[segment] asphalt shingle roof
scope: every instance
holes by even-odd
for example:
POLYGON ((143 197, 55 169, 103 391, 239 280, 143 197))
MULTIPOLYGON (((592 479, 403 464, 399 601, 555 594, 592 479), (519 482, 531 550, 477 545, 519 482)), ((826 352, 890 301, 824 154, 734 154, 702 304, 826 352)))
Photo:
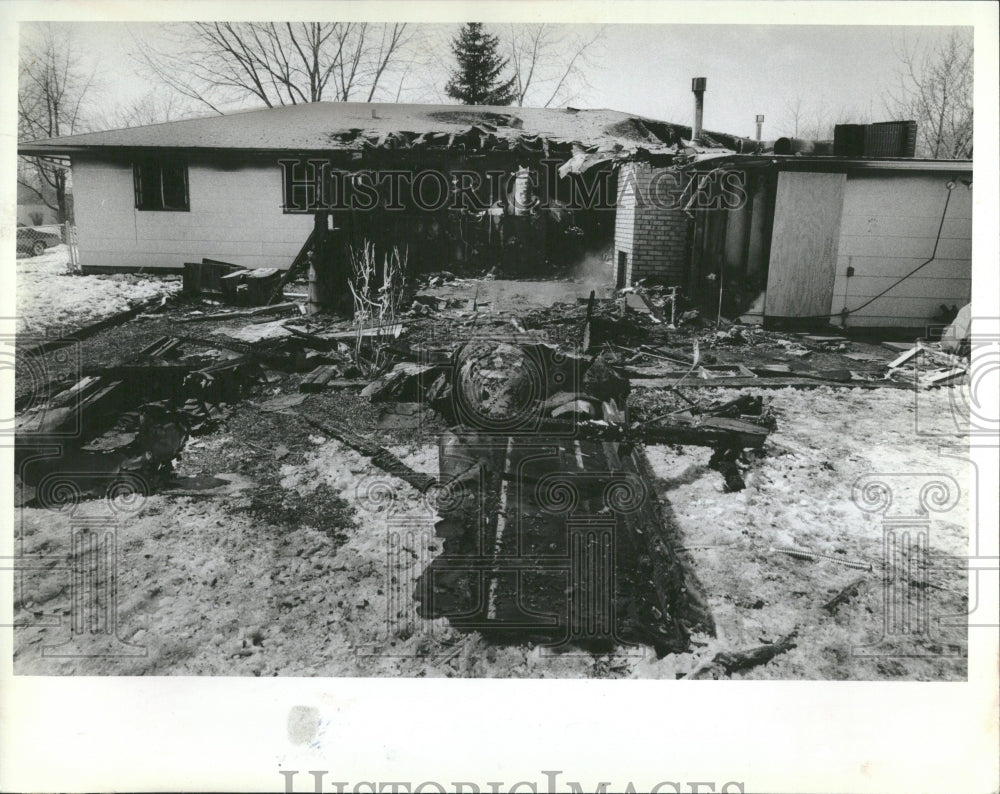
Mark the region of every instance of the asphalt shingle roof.
MULTIPOLYGON (((690 136, 689 128, 608 109, 544 109, 523 107, 321 102, 252 110, 162 123, 146 126, 79 134, 18 144, 23 154, 55 153, 107 147, 146 148, 150 147, 274 151, 326 151, 340 149, 361 149, 377 145, 401 146, 420 145, 450 146, 454 138, 474 132, 491 136, 494 143, 529 138, 580 145, 605 150, 672 149, 681 137, 690 136)), ((708 133, 730 144, 731 137, 708 133)))

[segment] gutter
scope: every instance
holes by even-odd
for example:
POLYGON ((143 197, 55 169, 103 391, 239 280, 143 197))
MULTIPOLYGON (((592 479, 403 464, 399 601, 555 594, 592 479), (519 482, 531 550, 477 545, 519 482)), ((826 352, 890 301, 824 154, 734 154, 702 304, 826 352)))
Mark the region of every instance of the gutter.
POLYGON ((844 172, 873 172, 902 171, 936 173, 973 173, 973 160, 920 160, 905 158, 867 159, 818 156, 808 157, 792 155, 723 155, 718 157, 708 156, 682 167, 687 170, 698 170, 702 168, 750 169, 773 168, 779 171, 844 172))

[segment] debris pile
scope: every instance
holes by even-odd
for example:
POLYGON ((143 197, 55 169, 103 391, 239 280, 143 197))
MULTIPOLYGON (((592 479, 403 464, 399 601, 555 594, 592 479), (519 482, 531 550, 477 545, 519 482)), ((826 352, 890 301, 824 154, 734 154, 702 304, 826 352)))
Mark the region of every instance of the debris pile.
MULTIPOLYGON (((956 329, 957 343, 925 343, 892 352, 836 335, 782 333, 702 317, 698 310, 678 311, 676 290, 630 288, 609 299, 585 298, 519 314, 499 312, 478 293, 481 285, 446 272, 425 276, 388 322, 365 326, 323 314, 304 317, 298 302, 273 303, 285 286, 271 275, 206 261, 186 272, 185 289, 192 300, 181 323, 205 322, 203 336, 162 336, 125 363, 86 367, 75 380, 50 385, 51 401, 24 410, 18 418, 17 459, 25 497, 49 505, 71 491, 74 498, 170 488, 174 462, 194 435, 208 431, 254 388, 268 387, 258 410, 284 414, 352 449, 388 475, 412 486, 434 508, 441 551, 422 572, 415 595, 421 615, 503 642, 532 642, 606 650, 630 643, 648 643, 661 654, 687 651, 693 634, 714 632, 714 621, 656 490, 646 446, 696 446, 710 450, 708 483, 715 491, 738 492, 756 475, 777 422, 761 389, 773 386, 905 387, 953 383, 966 373, 967 335, 956 329), (439 430, 437 476, 411 467, 375 434, 418 426, 427 419, 439 430), (373 417, 370 435, 332 408, 338 401, 358 403, 357 395, 373 417), (442 285, 471 294, 443 297, 433 292, 442 285), (714 388, 753 388, 753 392, 719 394, 714 388), (213 310, 224 301, 242 309, 213 310), (907 373, 919 361, 923 375, 907 373), (45 445, 62 451, 46 458, 45 445)), ((794 634, 742 653, 717 653, 690 677, 724 676, 767 661, 795 646, 794 634)), ((261 450, 270 458, 297 465, 287 446, 261 450)), ((824 608, 831 613, 854 595, 847 589, 824 608)), ((777 552, 799 557, 807 553, 778 546, 777 552)))
POLYGON ((399 460, 344 429, 308 419, 315 426, 370 456, 374 464, 412 484, 434 489, 438 517, 436 531, 444 550, 422 574, 415 597, 424 617, 446 617, 454 628, 477 630, 499 642, 533 640, 607 649, 624 641, 651 644, 660 654, 686 649, 691 630, 713 632, 712 618, 697 597, 698 589, 671 546, 670 531, 652 494, 643 444, 679 444, 712 447, 737 478, 744 450, 761 450, 773 424, 759 396, 702 405, 687 411, 643 419, 628 416, 629 378, 617 355, 582 355, 571 345, 529 341, 519 343, 471 340, 450 350, 421 348, 419 361, 403 360, 364 387, 360 395, 378 403, 391 402, 441 416, 450 429, 439 436, 440 472, 436 482, 400 469, 399 460), (607 541, 614 549, 617 602, 609 610, 621 621, 585 635, 569 619, 566 599, 591 614, 608 586, 589 574, 566 584, 570 554, 594 554, 592 545, 575 546, 573 528, 587 516, 610 516, 614 530, 607 541), (551 495, 568 487, 575 508, 553 508, 551 495), (624 507, 622 493, 631 493, 635 507, 624 507))
POLYGON ((531 310, 522 317, 523 328, 543 330, 551 341, 580 344, 584 350, 601 347, 606 344, 629 346, 666 340, 667 328, 648 311, 638 310, 623 296, 617 299, 591 300, 581 299, 576 305, 557 303, 549 307, 531 310))
POLYGON ((164 336, 153 342, 127 363, 103 367, 86 367, 80 378, 69 382, 55 380, 42 391, 53 396, 40 404, 28 406, 18 415, 15 439, 15 465, 24 489, 23 503, 35 499, 50 507, 60 500, 76 501, 85 496, 122 496, 128 492, 145 494, 162 485, 190 435, 210 431, 236 401, 267 374, 260 361, 251 351, 242 355, 211 348, 185 353, 182 339, 164 336), (124 434, 133 436, 126 444, 115 444, 124 434))

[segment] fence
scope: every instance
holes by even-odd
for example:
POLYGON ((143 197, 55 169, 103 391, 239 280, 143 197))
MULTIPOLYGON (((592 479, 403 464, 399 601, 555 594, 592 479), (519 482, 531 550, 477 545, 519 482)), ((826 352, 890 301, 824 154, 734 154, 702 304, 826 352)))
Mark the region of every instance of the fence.
POLYGON ((75 225, 67 221, 62 224, 49 224, 17 227, 17 245, 18 251, 30 251, 31 243, 37 240, 45 242, 48 248, 54 245, 50 237, 58 237, 61 244, 66 245, 68 250, 67 271, 72 272, 79 272, 80 268, 77 231, 75 225))

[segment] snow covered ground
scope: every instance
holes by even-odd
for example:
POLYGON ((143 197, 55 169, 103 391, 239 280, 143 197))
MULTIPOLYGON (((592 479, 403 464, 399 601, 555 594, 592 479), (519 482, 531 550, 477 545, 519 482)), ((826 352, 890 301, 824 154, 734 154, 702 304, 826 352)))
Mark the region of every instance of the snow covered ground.
MULTIPOLYGON (((432 530, 434 516, 413 488, 378 472, 367 459, 337 442, 312 435, 304 445, 289 431, 279 476, 221 498, 155 495, 141 501, 119 526, 118 638, 137 647, 116 657, 42 658, 42 647, 63 640, 70 606, 67 568, 60 566, 71 536, 71 514, 26 507, 20 511, 15 532, 28 554, 45 553, 49 569, 33 572, 26 582, 13 664, 20 674, 136 674, 257 675, 679 678, 694 673, 717 653, 750 649, 796 631, 796 647, 772 661, 734 677, 827 680, 964 680, 966 673, 967 552, 969 539, 970 468, 961 458, 939 453, 950 439, 951 396, 946 388, 920 395, 929 414, 924 436, 916 431, 914 393, 896 388, 871 391, 818 389, 765 392, 780 422, 764 456, 748 473, 746 491, 724 494, 721 476, 707 467, 710 450, 656 446, 647 449, 663 495, 716 620, 716 637, 698 636, 690 652, 656 659, 649 648, 621 649, 614 654, 546 653, 531 644, 499 646, 418 615, 410 596, 416 576, 441 547, 432 530), (929 614, 935 626, 922 658, 910 658, 892 648, 864 654, 884 634, 883 517, 863 512, 851 498, 856 481, 875 474, 896 489, 900 480, 954 479, 957 503, 929 524, 930 568, 912 575, 926 581, 929 614), (257 514, 247 508, 255 490, 272 492, 271 505, 337 496, 349 513, 316 510, 316 517, 285 522, 277 505, 257 514), (386 555, 389 520, 413 535, 401 555, 386 555), (835 610, 822 607, 854 581, 856 593, 835 610), (799 560, 778 550, 791 547, 823 556, 799 560)), ((240 450, 235 458, 271 458, 273 434, 246 446, 245 428, 270 422, 246 403, 228 428, 189 442, 177 471, 183 475, 218 474, 221 451, 240 450)), ((415 470, 436 474, 437 445, 417 442, 391 450, 415 470)), ((920 500, 904 488, 895 493, 898 510, 914 512, 920 500)), ((100 515, 104 503, 92 500, 75 512, 100 515)), ((309 395, 306 411, 318 411, 319 395, 309 395)))
MULTIPOLYGON (((245 486, 223 492, 157 493, 115 510, 117 634, 75 635, 74 653, 45 651, 66 641, 74 604, 70 571, 84 553, 72 544, 76 519, 109 517, 104 500, 84 500, 74 511, 25 506, 14 515, 18 551, 44 561, 25 575, 16 614, 14 668, 18 674, 245 675, 700 678, 719 654, 737 654, 793 636, 796 645, 767 663, 734 672, 733 678, 963 681, 967 676, 968 552, 974 514, 975 472, 960 453, 969 397, 960 386, 930 390, 833 388, 690 391, 689 399, 721 400, 758 393, 777 420, 762 457, 747 465, 745 490, 727 493, 706 448, 657 445, 646 447, 655 489, 717 625, 715 635, 694 635, 689 651, 657 659, 650 648, 619 648, 614 654, 556 653, 528 643, 500 645, 419 615, 412 594, 417 575, 443 548, 434 531, 434 511, 413 488, 378 471, 369 459, 306 426, 291 413, 263 408, 264 397, 299 394, 299 374, 237 403, 217 429, 189 441, 177 466, 178 476, 240 478, 245 486), (893 498, 879 509, 857 485, 884 481, 893 498), (927 553, 887 532, 901 516, 927 553), (909 621, 912 615, 926 615, 928 626, 909 621)), ((301 414, 334 418, 361 433, 374 433, 379 408, 349 390, 302 395, 301 414)), ((437 475, 437 445, 432 431, 414 438, 375 436, 415 471, 437 475)), ((60 282, 132 289, 137 277, 63 277, 54 264, 41 296, 68 301, 60 282)), ((629 406, 649 412, 671 398, 651 388, 635 389, 629 406)), ((135 325, 111 328, 100 342, 106 350, 136 333, 135 325)), ((246 340, 277 329, 271 321, 239 328, 246 340)), ((488 280, 479 298, 499 303, 507 296, 488 280)), ((19 264, 19 272, 38 270, 39 259, 19 264)), ((175 290, 178 284, 154 280, 148 286, 175 290)), ((157 321, 169 333, 170 316, 157 321)))
POLYGON ((68 247, 60 245, 37 257, 18 256, 16 268, 17 333, 49 337, 73 331, 83 326, 128 309, 135 304, 159 295, 166 295, 181 289, 181 279, 176 276, 152 276, 140 274, 80 275, 68 272, 68 247))

